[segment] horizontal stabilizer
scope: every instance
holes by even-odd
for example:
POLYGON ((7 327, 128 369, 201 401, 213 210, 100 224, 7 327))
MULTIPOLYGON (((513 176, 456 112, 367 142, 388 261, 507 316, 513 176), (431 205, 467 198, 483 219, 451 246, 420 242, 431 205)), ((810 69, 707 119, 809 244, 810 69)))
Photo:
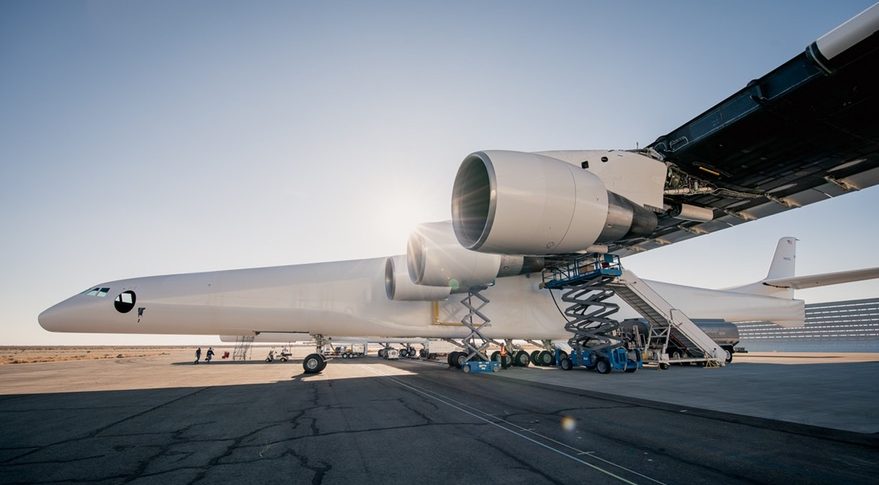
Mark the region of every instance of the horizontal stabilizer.
POLYGON ((784 278, 768 279, 762 282, 763 285, 779 288, 790 289, 805 289, 817 287, 879 278, 879 267, 873 268, 803 276, 797 276, 784 278))

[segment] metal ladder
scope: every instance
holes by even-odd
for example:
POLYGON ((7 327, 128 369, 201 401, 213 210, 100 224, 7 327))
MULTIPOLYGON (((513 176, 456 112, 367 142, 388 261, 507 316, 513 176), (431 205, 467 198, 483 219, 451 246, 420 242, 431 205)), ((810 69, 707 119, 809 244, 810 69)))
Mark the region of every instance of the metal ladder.
POLYGON ((648 355, 646 360, 661 364, 691 362, 704 363, 709 366, 723 366, 725 362, 725 351, 707 335, 679 309, 673 307, 646 282, 630 271, 624 270, 620 277, 609 283, 619 297, 650 322, 650 329, 646 347, 648 355), (667 349, 670 339, 686 348, 691 357, 672 360, 668 359, 667 349))
POLYGON ((247 336, 240 336, 236 338, 236 345, 233 350, 232 361, 239 360, 243 361, 247 360, 249 351, 254 340, 256 336, 251 335, 247 336))

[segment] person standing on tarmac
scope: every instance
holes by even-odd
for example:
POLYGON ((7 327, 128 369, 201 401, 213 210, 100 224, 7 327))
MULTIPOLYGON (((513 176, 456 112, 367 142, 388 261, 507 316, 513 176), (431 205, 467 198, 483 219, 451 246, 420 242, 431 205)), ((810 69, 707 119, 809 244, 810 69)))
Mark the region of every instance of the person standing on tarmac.
POLYGON ((206 363, 210 363, 211 360, 214 354, 212 347, 209 347, 206 354, 206 363))
POLYGON ((196 358, 194 362, 194 364, 198 364, 200 359, 201 355, 202 352, 200 347, 198 347, 195 353, 196 358))
POLYGON ((509 367, 509 362, 507 356, 507 352, 505 344, 502 344, 500 348, 500 352, 501 366, 505 369, 509 367))

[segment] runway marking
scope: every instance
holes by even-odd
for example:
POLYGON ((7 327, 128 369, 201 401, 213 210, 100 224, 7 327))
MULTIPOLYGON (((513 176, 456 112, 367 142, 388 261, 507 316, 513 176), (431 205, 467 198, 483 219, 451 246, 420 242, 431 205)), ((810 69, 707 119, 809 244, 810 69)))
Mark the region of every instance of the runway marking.
MULTIPOLYGON (((498 416, 486 413, 474 407, 447 397, 443 396, 444 398, 475 411, 494 418, 504 423, 519 429, 525 432, 531 433, 544 439, 574 451, 579 455, 585 454, 600 461, 628 472, 655 483, 662 485, 666 485, 665 483, 631 469, 595 455, 595 451, 584 451, 565 443, 561 442, 537 432, 508 421, 498 416)), ((436 394, 432 391, 425 391, 430 392, 436 394)))
MULTIPOLYGON (((462 412, 507 432, 517 436, 593 469, 627 484, 633 485, 637 484, 601 467, 580 459, 575 456, 536 440, 517 431, 500 425, 495 421, 476 414, 462 407, 466 407, 487 416, 492 416, 468 405, 430 391, 424 390, 416 386, 405 383, 394 377, 377 372, 373 369, 370 369, 375 375, 386 378, 400 385, 462 412)), ((540 437, 548 441, 554 442, 579 452, 588 454, 589 456, 638 476, 663 485, 664 483, 646 476, 622 466, 596 456, 591 452, 584 452, 558 441, 499 418, 494 418, 504 423, 540 437)))

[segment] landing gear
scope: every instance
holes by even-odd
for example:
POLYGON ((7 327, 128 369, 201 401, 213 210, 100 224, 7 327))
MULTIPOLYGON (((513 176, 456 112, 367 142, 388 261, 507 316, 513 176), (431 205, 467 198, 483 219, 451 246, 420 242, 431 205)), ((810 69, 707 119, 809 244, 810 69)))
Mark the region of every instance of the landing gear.
POLYGON ((548 351, 544 350, 539 352, 537 361, 537 365, 542 366, 548 366, 552 365, 553 361, 553 355, 548 351))
POLYGON ((523 367, 527 367, 530 363, 530 359, 528 353, 523 350, 519 350, 515 355, 514 361, 515 365, 523 367))
POLYGON ((321 350, 327 342, 322 335, 313 335, 315 342, 317 352, 308 355, 303 361, 303 369, 306 374, 314 374, 322 372, 327 367, 327 359, 321 354, 321 350))
POLYGON ((306 374, 315 374, 319 373, 326 368, 327 362, 322 355, 317 353, 313 353, 308 355, 303 362, 303 369, 306 374))
POLYGON ((540 365, 538 359, 540 352, 539 350, 535 350, 531 352, 530 357, 531 363, 536 366, 540 365))

